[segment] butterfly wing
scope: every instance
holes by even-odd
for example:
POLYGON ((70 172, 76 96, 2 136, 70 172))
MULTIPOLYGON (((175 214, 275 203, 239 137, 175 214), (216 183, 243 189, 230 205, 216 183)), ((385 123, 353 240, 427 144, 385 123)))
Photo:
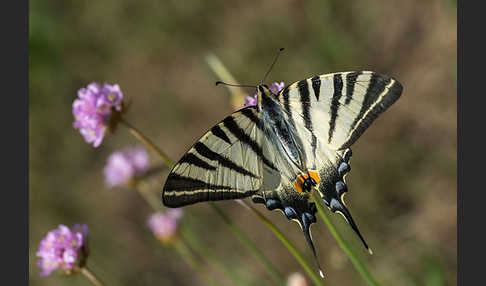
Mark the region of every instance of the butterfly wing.
POLYGON ((295 120, 298 125, 303 126, 333 150, 343 150, 350 147, 363 133, 375 119, 398 99, 402 92, 402 85, 394 79, 388 76, 369 71, 354 71, 350 72, 335 73, 317 76, 296 82, 285 88, 280 92, 279 99, 282 105, 291 117, 295 120))
POLYGON ((368 71, 354 71, 316 76, 292 84, 282 90, 279 95, 279 102, 285 111, 286 115, 296 128, 297 134, 302 140, 308 159, 308 168, 317 168, 320 179, 318 189, 325 203, 332 211, 342 214, 360 238, 368 250, 368 247, 343 201, 343 196, 347 189, 344 179, 345 174, 350 171, 349 160, 351 153, 350 146, 357 140, 376 118, 397 100, 402 92, 402 85, 393 78, 368 71))
POLYGON ((264 167, 268 169, 277 169, 272 162, 264 156, 260 142, 263 135, 261 123, 255 107, 246 107, 232 114, 216 125, 201 138, 180 160, 171 171, 165 183, 162 196, 164 205, 171 207, 179 207, 199 202, 244 198, 255 194, 259 191, 262 184, 262 175, 264 167))

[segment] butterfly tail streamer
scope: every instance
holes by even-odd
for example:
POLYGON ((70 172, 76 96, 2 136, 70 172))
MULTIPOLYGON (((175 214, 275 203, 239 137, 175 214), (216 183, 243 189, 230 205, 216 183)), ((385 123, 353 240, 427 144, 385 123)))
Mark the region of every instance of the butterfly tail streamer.
POLYGON ((337 212, 343 215, 343 216, 349 224, 353 230, 358 236, 362 242, 367 251, 371 254, 373 254, 372 250, 369 247, 364 238, 361 234, 349 211, 341 202, 335 199, 333 199, 330 204, 332 212, 337 212))
POLYGON ((319 268, 319 273, 322 278, 324 278, 324 272, 323 272, 319 262, 317 256, 310 232, 310 228, 311 224, 305 216, 305 213, 302 218, 302 229, 307 242, 312 251, 318 270, 319 268))

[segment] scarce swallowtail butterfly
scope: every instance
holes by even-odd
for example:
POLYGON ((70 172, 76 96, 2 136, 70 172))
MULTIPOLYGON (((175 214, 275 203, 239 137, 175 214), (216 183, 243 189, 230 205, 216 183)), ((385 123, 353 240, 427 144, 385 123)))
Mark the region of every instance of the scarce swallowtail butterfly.
POLYGON ((310 232, 310 225, 316 222, 316 205, 310 201, 310 192, 316 189, 329 209, 342 215, 359 237, 366 248, 371 252, 342 199, 347 190, 345 176, 350 170, 351 147, 376 118, 397 100, 402 92, 402 85, 393 78, 370 71, 349 71, 315 76, 291 84, 276 94, 272 93, 267 85, 261 84, 256 87, 258 105, 243 108, 230 115, 209 130, 202 138, 197 141, 172 169, 163 188, 163 204, 168 207, 180 207, 200 202, 236 199, 251 197, 253 202, 264 204, 268 210, 281 210, 287 218, 298 222, 319 266, 310 232))

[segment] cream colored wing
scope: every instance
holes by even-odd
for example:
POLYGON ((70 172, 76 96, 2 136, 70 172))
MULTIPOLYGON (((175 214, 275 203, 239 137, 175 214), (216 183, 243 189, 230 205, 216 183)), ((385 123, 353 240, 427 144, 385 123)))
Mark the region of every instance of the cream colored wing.
POLYGON ((315 76, 311 78, 294 83, 282 90, 279 95, 279 101, 290 117, 295 123, 296 128, 304 127, 308 130, 319 140, 333 150, 343 150, 350 147, 362 134, 376 118, 397 100, 402 92, 402 85, 393 78, 370 71, 353 71, 315 76))
POLYGON ((171 207, 178 207, 199 202, 243 198, 256 194, 260 190, 263 179, 263 168, 274 171, 278 170, 272 161, 266 157, 260 143, 264 136, 259 115, 255 107, 247 107, 230 115, 207 132, 180 160, 171 171, 164 186, 162 195, 164 205, 171 207))

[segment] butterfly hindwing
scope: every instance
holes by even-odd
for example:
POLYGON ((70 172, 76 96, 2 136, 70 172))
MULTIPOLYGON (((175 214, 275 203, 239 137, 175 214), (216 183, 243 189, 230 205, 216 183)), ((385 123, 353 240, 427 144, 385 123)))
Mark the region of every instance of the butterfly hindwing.
POLYGON ((269 160, 264 157, 260 142, 262 134, 260 119, 255 107, 247 107, 232 114, 216 125, 209 131, 195 144, 190 149, 173 168, 166 181, 162 194, 164 205, 171 207, 178 207, 203 201, 210 201, 243 198, 257 193, 262 183, 262 164, 266 164, 270 168, 277 169, 269 160))

